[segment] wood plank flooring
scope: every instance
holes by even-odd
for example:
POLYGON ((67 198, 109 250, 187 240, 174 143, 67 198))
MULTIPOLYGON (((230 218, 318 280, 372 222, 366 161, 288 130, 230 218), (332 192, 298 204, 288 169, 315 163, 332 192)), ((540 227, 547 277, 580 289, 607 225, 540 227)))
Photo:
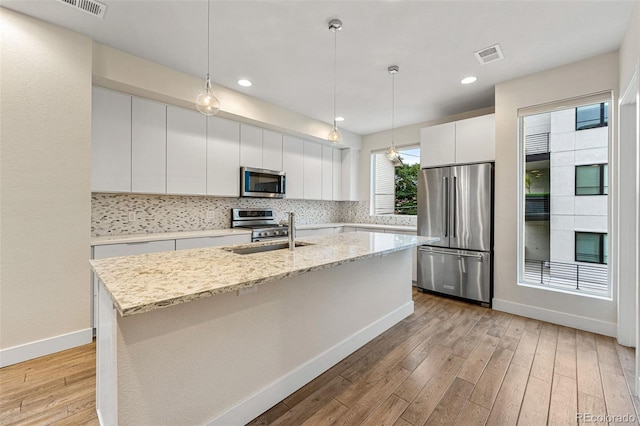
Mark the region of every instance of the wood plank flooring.
MULTIPOLYGON (((594 416, 637 415, 633 405, 640 407, 638 398, 630 395, 627 380, 634 380, 635 349, 620 346, 611 338, 512 315, 453 300, 414 291, 415 313, 379 336, 251 422, 250 425, 365 425, 369 426, 474 425, 575 425, 589 422, 576 420, 576 412, 588 413, 594 416)), ((0 426, 17 425, 98 425, 95 408, 95 343, 0 369, 0 426)))
MULTIPOLYGON (((633 381, 635 349, 620 346, 611 338, 508 314, 453 300, 414 291, 415 313, 252 421, 249 425, 383 425, 406 426, 439 425, 573 425, 594 422, 594 417, 577 419, 577 412, 598 416, 633 416, 637 425, 638 398, 631 395, 626 380, 633 381)), ((621 424, 614 421, 599 424, 621 424)))

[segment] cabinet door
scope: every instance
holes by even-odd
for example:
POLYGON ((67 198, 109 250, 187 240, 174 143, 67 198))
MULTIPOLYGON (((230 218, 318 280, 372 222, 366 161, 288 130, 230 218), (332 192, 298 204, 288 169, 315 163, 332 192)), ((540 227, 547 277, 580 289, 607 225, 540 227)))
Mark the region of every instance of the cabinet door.
POLYGON ((462 164, 469 163, 495 161, 495 114, 486 115, 463 120, 456 122, 456 163, 462 164))
POLYGON ((322 199, 322 146, 308 141, 304 141, 304 198, 309 199, 318 200, 322 199))
POLYGON ((206 117, 198 112, 167 106, 167 192, 171 194, 206 194, 206 117))
POLYGON ((246 167, 263 168, 262 154, 263 150, 263 130, 259 128, 241 123, 240 136, 240 165, 246 167))
POLYGON ((236 122, 216 117, 207 117, 207 194, 211 195, 235 197, 239 197, 240 153, 240 124, 236 122))
POLYGON ((233 235, 212 237, 189 238, 176 240, 176 250, 187 249, 202 248, 228 245, 250 243, 251 241, 251 234, 244 234, 240 235, 233 235))
POLYGON ((165 240, 145 242, 126 243, 93 246, 93 259, 100 259, 119 256, 126 256, 175 250, 175 240, 165 240))
POLYGON ((359 201, 358 188, 359 158, 360 151, 351 148, 341 150, 342 162, 342 184, 341 199, 345 201, 359 201))
POLYGON ((131 106, 131 156, 132 192, 153 193, 166 193, 166 105, 134 97, 131 106))
POLYGON ((286 197, 293 199, 302 199, 304 195, 303 189, 304 173, 304 154, 303 152, 304 144, 302 140, 284 134, 283 139, 283 166, 282 170, 286 173, 286 197))
POLYGON ((333 148, 325 146, 322 146, 322 200, 333 200, 333 148))
POLYGON ((91 190, 97 192, 101 191, 112 192, 131 192, 131 96, 97 87, 92 88, 92 134, 91 181, 91 190))
POLYGON ((332 175, 333 183, 332 181, 333 187, 332 196, 334 201, 338 201, 342 200, 342 153, 340 149, 333 149, 332 155, 333 171, 332 175))
POLYGON ((282 171, 283 161, 283 138, 282 134, 263 129, 263 135, 262 168, 271 170, 282 171))
POLYGON ((455 154, 456 132, 455 123, 452 122, 420 129, 420 148, 421 168, 454 164, 456 161, 455 154))

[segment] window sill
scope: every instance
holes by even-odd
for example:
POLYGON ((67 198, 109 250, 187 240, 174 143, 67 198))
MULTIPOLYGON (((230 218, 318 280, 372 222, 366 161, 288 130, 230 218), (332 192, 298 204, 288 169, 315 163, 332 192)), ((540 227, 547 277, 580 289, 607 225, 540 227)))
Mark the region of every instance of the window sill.
POLYGON ((609 295, 605 296, 598 295, 590 293, 579 292, 575 291, 567 290, 555 287, 522 282, 518 281, 519 286, 538 289, 548 291, 559 293, 567 294, 580 297, 584 297, 606 301, 613 301, 613 297, 609 295))

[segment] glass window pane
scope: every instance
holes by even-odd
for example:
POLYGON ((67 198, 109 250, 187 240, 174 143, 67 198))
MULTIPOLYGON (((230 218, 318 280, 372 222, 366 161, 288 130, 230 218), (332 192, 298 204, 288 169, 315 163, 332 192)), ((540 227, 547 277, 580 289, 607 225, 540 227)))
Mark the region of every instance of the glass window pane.
POLYGON ((604 103, 604 125, 607 125, 608 123, 608 103, 604 103))
POLYGON ((576 108, 576 130, 586 129, 600 126, 600 104, 596 104, 594 105, 590 105, 576 108))
POLYGON ((601 169, 599 165, 589 165, 585 166, 576 166, 576 195, 596 195, 600 194, 600 171, 601 169))
POLYGON ((603 194, 606 195, 608 194, 608 165, 606 164, 604 164, 602 168, 602 172, 603 176, 602 175, 603 183, 603 194))
POLYGON ((603 243, 602 241, 603 247, 603 262, 604 264, 608 264, 608 244, 607 240, 608 235, 606 234, 604 235, 603 236, 603 243))

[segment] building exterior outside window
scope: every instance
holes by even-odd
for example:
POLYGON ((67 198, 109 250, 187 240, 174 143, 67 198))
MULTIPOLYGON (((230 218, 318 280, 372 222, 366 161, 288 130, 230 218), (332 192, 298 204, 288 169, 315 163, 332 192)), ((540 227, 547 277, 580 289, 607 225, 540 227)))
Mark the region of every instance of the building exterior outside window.
POLYGON ((524 166, 524 227, 523 231, 524 247, 524 264, 521 282, 602 295, 609 295, 607 257, 608 210, 608 147, 609 143, 608 116, 608 102, 526 116, 523 120, 525 161, 524 166))

